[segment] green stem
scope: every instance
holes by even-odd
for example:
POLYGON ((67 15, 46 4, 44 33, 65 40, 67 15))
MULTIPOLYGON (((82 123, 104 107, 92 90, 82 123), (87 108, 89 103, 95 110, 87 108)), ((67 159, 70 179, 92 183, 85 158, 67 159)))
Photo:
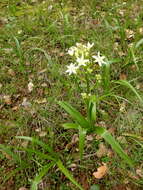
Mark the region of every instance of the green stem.
POLYGON ((88 74, 87 72, 85 76, 87 87, 87 94, 91 93, 90 92, 90 85, 89 81, 90 83, 89 79, 88 74))
POLYGON ((73 76, 74 82, 78 89, 81 94, 82 90, 78 82, 78 78, 74 76, 74 78, 73 76))

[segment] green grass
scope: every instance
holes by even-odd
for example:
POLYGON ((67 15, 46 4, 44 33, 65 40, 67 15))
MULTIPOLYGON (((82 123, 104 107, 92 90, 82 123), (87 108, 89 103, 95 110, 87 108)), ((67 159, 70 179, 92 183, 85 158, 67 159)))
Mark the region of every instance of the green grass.
MULTIPOLYGON (((97 184, 103 189, 113 189, 117 186, 121 185, 132 188, 136 190, 142 189, 143 179, 136 174, 136 169, 140 168, 143 172, 142 164, 143 158, 143 150, 141 145, 124 134, 133 134, 141 137, 143 133, 142 109, 143 93, 143 87, 142 83, 143 77, 143 45, 142 41, 143 31, 142 21, 143 17, 143 1, 132 0, 125 2, 121 0, 116 1, 112 0, 105 1, 93 0, 71 1, 73 0, 38 1, 2 0, 0 3, 0 143, 5 150, 0 156, 0 162, 3 167, 0 170, 0 189, 9 188, 14 189, 18 189, 23 186, 29 189, 37 173, 42 179, 37 178, 36 184, 40 182, 39 188, 43 185, 43 189, 58 190, 77 189, 59 170, 57 166, 51 167, 47 172, 43 169, 45 175, 41 174, 43 165, 45 167, 46 161, 31 153, 27 154, 17 147, 33 148, 33 144, 26 144, 25 142, 15 138, 15 136, 24 136, 35 137, 44 143, 49 144, 55 152, 60 154, 60 158, 66 167, 72 174, 78 183, 80 183, 85 189, 89 189, 92 185, 97 184), (72 144, 72 139, 75 132, 73 129, 65 130, 60 126, 64 123, 70 123, 71 121, 67 113, 65 113, 57 103, 59 101, 65 101, 70 103, 84 116, 86 116, 86 111, 80 93, 84 93, 77 86, 77 82, 73 77, 69 77, 65 74, 66 66, 72 61, 67 54, 67 49, 72 46, 77 42, 87 43, 88 41, 96 43, 92 51, 96 53, 99 51, 109 59, 110 65, 110 76, 112 81, 110 83, 105 79, 109 79, 108 70, 103 70, 104 77, 104 84, 106 92, 96 105, 96 122, 97 126, 101 125, 112 131, 126 152, 133 160, 135 164, 134 169, 129 167, 115 154, 112 156, 107 155, 100 158, 95 155, 100 143, 104 142, 108 150, 110 148, 103 139, 95 136, 95 142, 85 140, 84 150, 84 154, 79 156, 78 146, 78 142, 72 144), (95 180, 92 175, 103 162, 106 162, 109 169, 108 173, 102 180, 95 180), (17 165, 12 157, 17 153, 16 159, 25 161, 28 164, 29 168, 24 167, 19 169, 23 165, 17 165), (33 92, 29 92, 27 86, 30 81, 34 84, 33 92), (25 97, 29 105, 23 106, 23 101, 25 97), (124 76, 130 83, 121 82, 124 76), (9 96, 10 100, 8 104, 4 96, 9 96), (71 164, 76 164, 76 169, 72 168, 71 164), (12 147, 10 150, 5 149, 7 146, 12 147), (124 142, 120 139, 124 136, 124 142), (119 109, 124 105, 124 109, 119 109), (131 176, 137 176, 136 179, 131 176)), ((101 95, 102 91, 91 90, 97 96, 101 95)), ((94 75, 91 83, 95 82, 94 75)), ((38 151, 43 151, 39 147, 38 151)))

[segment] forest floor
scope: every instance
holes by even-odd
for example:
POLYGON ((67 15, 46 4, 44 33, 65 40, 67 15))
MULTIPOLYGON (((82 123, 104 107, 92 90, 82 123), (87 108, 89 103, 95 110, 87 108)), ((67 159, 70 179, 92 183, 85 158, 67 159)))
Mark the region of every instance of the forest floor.
MULTIPOLYGON (((27 141, 15 138, 17 136, 25 136, 38 138, 41 141, 49 144, 57 154, 58 152, 64 165, 72 174, 78 183, 82 186, 84 190, 139 190, 143 189, 143 81, 143 0, 115 0, 23 0, 0 0, 0 145, 0 190, 29 190, 32 182, 36 175, 47 162, 45 159, 31 152, 27 153, 23 149, 35 147, 35 149, 45 153, 42 149, 27 141), (127 81, 132 85, 134 90, 118 85, 113 91, 116 96, 123 97, 117 100, 113 97, 108 97, 98 106, 96 125, 105 127, 118 141, 125 151, 134 162, 134 167, 128 166, 125 161, 120 158, 102 138, 93 134, 86 136, 85 148, 82 161, 80 161, 78 144, 79 138, 76 131, 71 129, 65 130, 62 126, 63 123, 71 121, 70 116, 58 105, 57 101, 66 101, 72 104, 76 108, 85 116, 86 113, 81 94, 85 92, 80 90, 75 83, 74 78, 66 73, 67 65, 72 61, 66 50, 78 43, 88 44, 87 42, 94 43, 92 51, 97 53, 99 51, 111 61, 110 74, 112 81, 123 80, 127 81), (105 165, 108 167, 107 173, 99 178, 93 175, 100 167, 105 165), (27 163, 28 167, 22 167, 15 155, 27 163)), ((55 164, 49 170, 42 178, 37 186, 39 190, 73 190, 78 189, 59 169, 55 164)), ((96 90, 91 91, 96 94, 96 90)))

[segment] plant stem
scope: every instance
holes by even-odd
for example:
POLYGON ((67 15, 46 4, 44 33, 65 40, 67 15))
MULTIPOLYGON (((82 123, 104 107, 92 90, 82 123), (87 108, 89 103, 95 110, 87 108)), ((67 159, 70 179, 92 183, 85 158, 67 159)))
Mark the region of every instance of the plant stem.
POLYGON ((87 72, 85 76, 87 87, 87 94, 91 93, 90 92, 90 86, 89 81, 88 74, 87 72))

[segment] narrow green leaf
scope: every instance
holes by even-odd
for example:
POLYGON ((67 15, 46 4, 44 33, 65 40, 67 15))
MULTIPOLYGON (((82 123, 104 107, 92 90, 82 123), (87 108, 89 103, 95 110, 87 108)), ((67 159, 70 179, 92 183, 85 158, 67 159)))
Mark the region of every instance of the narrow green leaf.
POLYGON ((87 113, 88 117, 88 121, 92 124, 92 112, 93 104, 91 100, 90 102, 89 100, 87 113))
POLYGON ((37 174, 32 183, 31 190, 38 190, 38 185, 42 179, 42 177, 44 177, 48 171, 48 170, 56 163, 52 162, 48 164, 47 165, 42 167, 40 172, 38 173, 40 174, 37 174))
POLYGON ((129 137, 133 140, 143 148, 143 142, 142 144, 143 138, 143 137, 137 136, 139 135, 129 134, 122 134, 125 136, 129 137), (141 142, 140 143, 140 141, 141 141, 141 142))
POLYGON ((2 151, 9 155, 16 163, 21 163, 22 165, 22 163, 26 165, 26 163, 20 159, 20 157, 12 151, 11 152, 10 148, 4 145, 0 144, 0 151, 2 151))
POLYGON ((77 183, 75 179, 74 179, 72 175, 65 167, 61 161, 62 160, 58 160, 56 163, 58 167, 67 178, 76 186, 81 190, 85 190, 81 187, 81 185, 77 183))
POLYGON ((141 45, 143 44, 143 38, 141 39, 136 43, 135 48, 137 48, 141 45))
POLYGON ((96 105, 99 100, 95 95, 92 95, 87 102, 87 111, 88 121, 89 121, 91 125, 91 127, 96 119, 96 105))
POLYGON ((15 176, 19 175, 17 174, 20 170, 21 173, 21 171, 27 169, 25 168, 29 168, 29 165, 25 166, 22 166, 17 168, 13 170, 9 173, 4 176, 3 179, 2 184, 0 184, 0 187, 4 185, 8 180, 14 176, 15 176))
POLYGON ((66 129, 78 129, 78 126, 80 125, 73 123, 66 123, 61 125, 66 129))
POLYGON ((79 147, 80 159, 82 160, 84 150, 85 140, 86 134, 87 132, 84 128, 80 127, 79 128, 79 147))
POLYGON ((22 58, 22 53, 21 49, 20 44, 17 38, 15 36, 13 37, 14 39, 16 44, 17 52, 19 57, 22 58))
POLYGON ((124 86, 130 89, 130 91, 131 89, 133 93, 134 91, 134 93, 140 101, 142 104, 143 102, 143 100, 139 94, 136 90, 128 81, 124 80, 120 80, 116 82, 114 83, 116 83, 124 86))
POLYGON ((121 96, 119 96, 114 94, 110 96, 114 97, 117 101, 119 104, 119 100, 118 99, 124 100, 125 101, 132 105, 133 105, 133 103, 125 98, 124 98, 121 96))
POLYGON ((101 101, 107 98, 108 97, 112 96, 112 93, 108 93, 108 94, 103 95, 98 98, 98 101, 101 101))
POLYGON ((62 101, 58 102, 58 104, 68 112, 71 116, 81 127, 86 128, 90 128, 90 124, 89 123, 80 113, 81 112, 79 112, 69 104, 66 102, 60 102, 62 101))
POLYGON ((90 189, 91 190, 100 190, 100 186, 97 184, 95 184, 91 186, 90 189))
POLYGON ((33 149, 27 148, 20 148, 23 150, 29 153, 33 153, 37 155, 38 156, 40 157, 38 158, 44 159, 56 161, 54 160, 56 159, 51 156, 38 151, 33 149))
POLYGON ((132 161, 124 151, 119 144, 111 134, 105 129, 101 127, 95 127, 95 130, 96 134, 101 135, 111 146, 113 150, 117 153, 118 153, 119 156, 127 162, 125 163, 127 163, 131 166, 133 167, 133 163, 132 161))
POLYGON ((16 136, 16 138, 17 138, 30 141, 42 147, 47 151, 50 153, 53 158, 58 159, 58 157, 57 153, 54 152, 52 148, 48 145, 37 139, 32 137, 22 136, 16 136))
POLYGON ((103 65, 102 70, 102 80, 103 88, 105 92, 105 94, 108 94, 110 90, 110 64, 108 61, 107 64, 103 65))
POLYGON ((122 135, 129 137, 133 137, 131 138, 138 139, 139 141, 143 141, 143 137, 135 134, 126 133, 122 134, 122 135))
POLYGON ((139 141, 133 138, 132 139, 143 148, 143 143, 142 143, 139 141))
POLYGON ((45 50, 41 48, 34 48, 30 50, 33 51, 39 51, 43 53, 48 61, 49 64, 53 64, 52 63, 51 57, 47 54, 45 50))
POLYGON ((55 161, 55 158, 54 158, 49 155, 46 154, 48 153, 43 153, 39 151, 29 148, 27 148, 16 146, 8 146, 9 149, 13 148, 14 149, 27 152, 32 154, 36 154, 36 155, 40 157, 38 158, 44 159, 51 160, 55 161))
POLYGON ((92 121, 96 121, 96 102, 92 102, 92 104, 91 117, 92 121))

